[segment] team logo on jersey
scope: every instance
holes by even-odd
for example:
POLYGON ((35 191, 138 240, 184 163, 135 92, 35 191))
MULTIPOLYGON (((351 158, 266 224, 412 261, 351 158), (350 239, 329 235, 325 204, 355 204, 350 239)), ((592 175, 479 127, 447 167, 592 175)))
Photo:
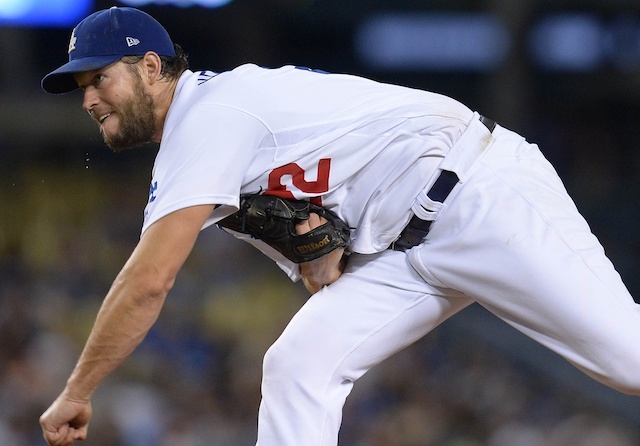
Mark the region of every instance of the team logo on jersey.
POLYGON ((75 45, 77 41, 77 39, 75 35, 75 28, 74 28, 71 35, 68 49, 68 53, 71 53, 74 49, 75 51, 76 47, 75 45))
POLYGON ((156 200, 156 193, 158 186, 158 185, 157 181, 151 183, 149 191, 149 198, 148 202, 151 203, 156 200))

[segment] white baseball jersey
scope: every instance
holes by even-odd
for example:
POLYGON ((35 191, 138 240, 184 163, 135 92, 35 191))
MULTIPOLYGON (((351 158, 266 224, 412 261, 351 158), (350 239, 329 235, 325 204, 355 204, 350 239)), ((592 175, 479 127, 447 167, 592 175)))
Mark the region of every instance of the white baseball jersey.
MULTIPOLYGON (((199 204, 221 204, 206 223, 205 228, 238 209, 240 194, 270 190, 284 197, 316 200, 336 213, 353 228, 352 250, 356 252, 371 253, 386 249, 396 238, 411 216, 410 209, 416 197, 432 176, 439 161, 466 128, 473 115, 472 111, 457 101, 441 95, 403 87, 382 84, 355 76, 321 73, 291 66, 273 69, 244 65, 228 72, 186 72, 180 79, 165 123, 162 141, 154 168, 143 231, 160 218, 178 209, 199 204)), ((273 250, 259 246, 264 251, 290 271, 294 266, 273 250)))
MULTIPOLYGON (((478 119, 479 115, 454 100, 436 94, 373 82, 354 76, 317 73, 289 66, 272 70, 246 65, 226 73, 188 72, 181 77, 166 122, 154 170, 143 230, 170 212, 197 204, 219 204, 205 227, 238 210, 239 195, 267 190, 280 196, 315 200, 330 208, 352 227, 352 252, 339 279, 310 297, 265 356, 257 446, 336 446, 344 402, 355 381, 369 369, 420 338, 472 302, 478 302, 506 322, 557 353, 600 382, 629 393, 640 394, 640 306, 635 303, 599 243, 576 208, 554 170, 535 144, 499 125, 490 129, 478 119), (413 213, 421 219, 434 221, 428 237, 407 252, 385 249, 398 235, 413 213), (430 199, 428 192, 441 170, 453 171, 460 180, 442 203, 430 199)), ((295 279, 295 266, 263 244, 255 243, 295 279)))

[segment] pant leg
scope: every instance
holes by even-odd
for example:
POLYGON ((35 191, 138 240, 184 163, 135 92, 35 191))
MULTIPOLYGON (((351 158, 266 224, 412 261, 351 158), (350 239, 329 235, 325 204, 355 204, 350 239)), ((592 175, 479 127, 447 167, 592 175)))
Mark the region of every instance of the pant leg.
POLYGON ((413 264, 426 280, 464 293, 516 328, 564 357, 596 380, 625 393, 640 394, 640 306, 635 303, 597 240, 569 197, 555 172, 536 147, 512 132, 499 128, 493 133, 497 140, 479 162, 477 167, 435 223, 425 243, 410 253, 413 264))
POLYGON ((263 396, 259 414, 258 446, 333 446, 337 444, 343 406, 355 380, 376 364, 420 338, 447 318, 472 302, 468 298, 428 286, 411 266, 404 252, 387 251, 373 255, 352 255, 344 274, 337 282, 317 293, 303 306, 265 356, 262 390, 263 396))

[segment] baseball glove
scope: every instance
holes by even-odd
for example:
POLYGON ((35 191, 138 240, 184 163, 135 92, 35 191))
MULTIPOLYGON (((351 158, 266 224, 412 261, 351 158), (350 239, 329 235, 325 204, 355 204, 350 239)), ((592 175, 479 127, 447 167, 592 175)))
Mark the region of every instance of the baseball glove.
POLYGON ((302 263, 314 260, 338 248, 347 247, 350 240, 350 232, 348 226, 332 211, 307 201, 283 199, 272 195, 249 194, 240 196, 240 210, 218 222, 219 226, 250 235, 265 242, 295 263, 302 263), (302 235, 296 235, 295 225, 309 218, 310 213, 315 213, 325 218, 327 222, 302 235))

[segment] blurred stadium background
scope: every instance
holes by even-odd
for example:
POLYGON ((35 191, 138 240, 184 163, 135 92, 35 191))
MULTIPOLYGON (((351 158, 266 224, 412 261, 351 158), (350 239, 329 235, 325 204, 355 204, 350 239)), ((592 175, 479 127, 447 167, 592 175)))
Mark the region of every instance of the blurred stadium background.
MULTIPOLYGON (((60 391, 86 337, 104 294, 138 239, 155 147, 115 155, 105 148, 95 128, 81 109, 79 92, 54 98, 39 90, 40 78, 65 60, 70 30, 86 14, 115 5, 139 7, 157 17, 190 55, 192 69, 227 70, 247 61, 266 66, 293 64, 360 75, 448 94, 537 142, 552 161, 634 295, 640 297, 640 152, 638 148, 640 108, 640 4, 635 0, 198 0, 189 1, 0 0, 0 446, 43 445, 37 418, 60 391)), ((346 407, 340 446, 630 446, 640 444, 640 403, 586 379, 567 364, 475 306, 456 316, 423 340, 371 371, 359 382, 346 407)), ((247 246, 216 229, 208 229, 202 236, 171 294, 160 320, 137 352, 95 395, 95 414, 87 445, 138 446, 253 445, 255 438, 262 355, 307 296, 301 285, 291 283, 277 268, 247 246)))

